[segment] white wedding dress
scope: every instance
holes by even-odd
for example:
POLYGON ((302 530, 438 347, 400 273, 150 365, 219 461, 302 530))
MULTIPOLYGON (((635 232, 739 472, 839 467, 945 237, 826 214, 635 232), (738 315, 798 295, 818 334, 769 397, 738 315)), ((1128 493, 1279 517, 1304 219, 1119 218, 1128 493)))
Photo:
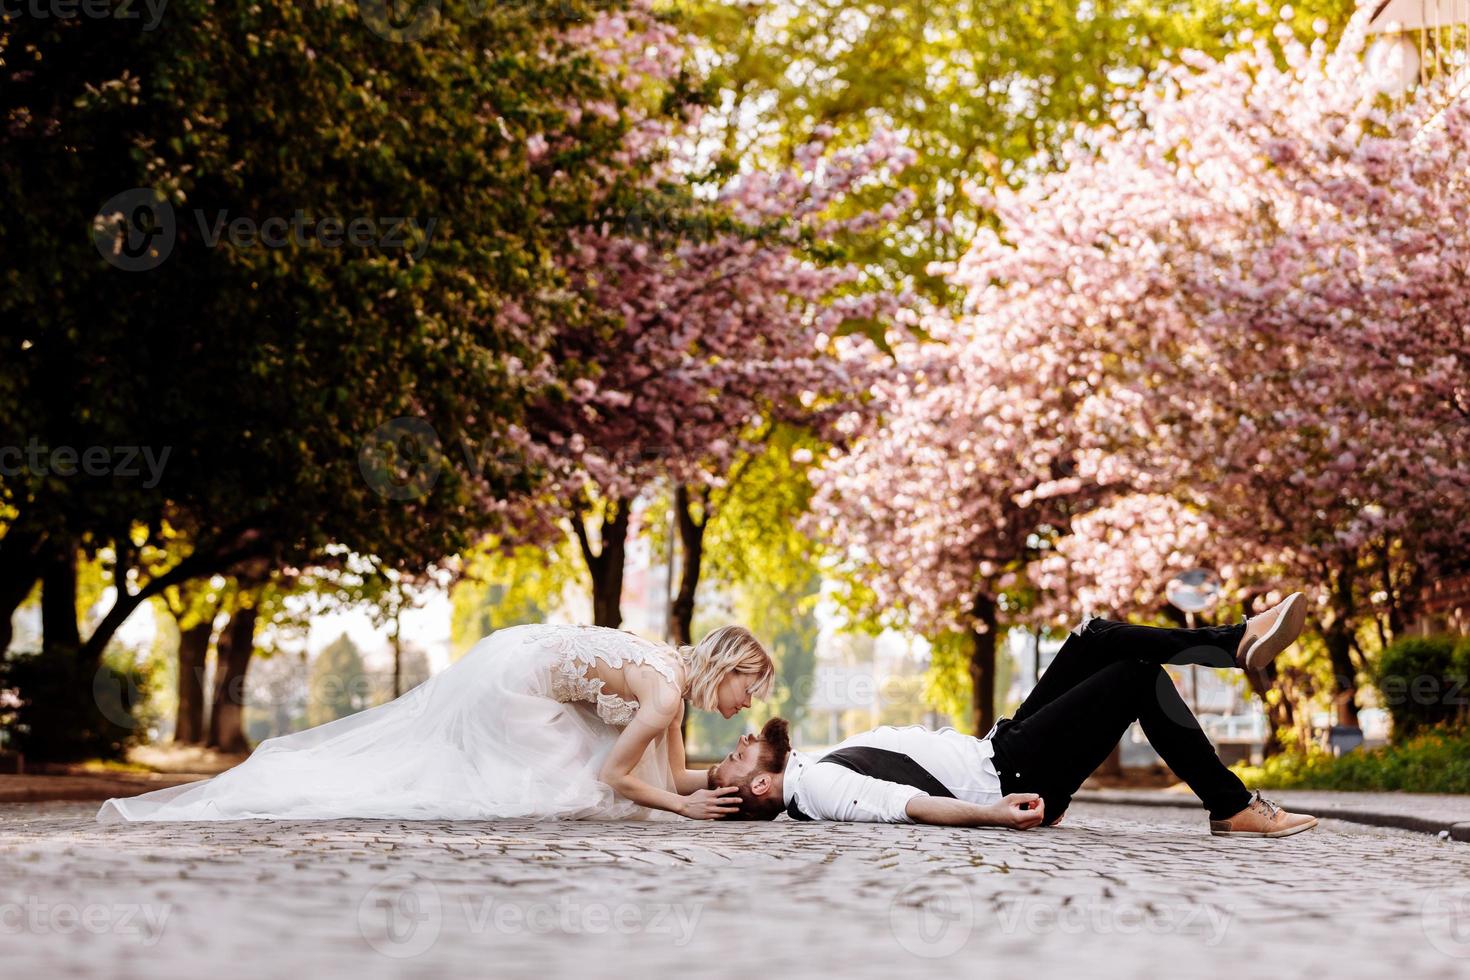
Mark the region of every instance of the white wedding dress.
MULTIPOLYGON (((586 677, 594 659, 617 668, 625 663, 648 664, 677 686, 677 655, 673 649, 621 630, 544 624, 506 628, 486 637, 445 670, 391 702, 304 731, 268 739, 243 763, 210 779, 105 802, 97 815, 98 821, 377 818, 422 819, 677 819, 677 814, 643 807, 618 796, 597 777, 602 761, 639 706, 602 690, 602 680, 586 677)), ((676 792, 664 734, 647 747, 633 774, 652 785, 676 792)))

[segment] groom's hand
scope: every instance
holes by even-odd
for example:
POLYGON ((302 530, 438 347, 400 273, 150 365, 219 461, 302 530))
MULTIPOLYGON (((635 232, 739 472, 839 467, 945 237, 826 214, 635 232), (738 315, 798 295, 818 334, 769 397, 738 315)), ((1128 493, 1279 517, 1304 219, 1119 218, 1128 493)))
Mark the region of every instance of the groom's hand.
POLYGON ((1044 820, 1044 800, 1036 793, 1016 793, 1007 795, 999 802, 1003 812, 1005 825, 1017 829, 1030 829, 1040 825, 1044 820))
POLYGON ((718 819, 738 812, 740 800, 738 787, 727 786, 711 790, 699 790, 685 797, 680 811, 683 815, 692 819, 718 819))

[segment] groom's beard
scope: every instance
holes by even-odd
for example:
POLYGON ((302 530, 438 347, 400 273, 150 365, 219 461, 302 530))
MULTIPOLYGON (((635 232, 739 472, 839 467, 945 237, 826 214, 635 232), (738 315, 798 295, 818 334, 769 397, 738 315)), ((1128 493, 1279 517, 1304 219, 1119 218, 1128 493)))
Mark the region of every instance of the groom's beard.
POLYGON ((711 765, 707 770, 707 789, 712 790, 716 789, 715 776, 716 765, 711 765))

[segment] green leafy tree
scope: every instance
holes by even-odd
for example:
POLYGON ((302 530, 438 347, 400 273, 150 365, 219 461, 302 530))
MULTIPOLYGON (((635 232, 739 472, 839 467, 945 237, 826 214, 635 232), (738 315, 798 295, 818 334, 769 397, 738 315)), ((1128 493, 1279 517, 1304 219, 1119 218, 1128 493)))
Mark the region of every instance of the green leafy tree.
POLYGON ((563 535, 540 547, 523 545, 511 546, 495 539, 488 539, 462 557, 462 570, 452 589, 451 649, 454 657, 462 656, 472 645, 499 629, 520 624, 544 622, 561 606, 570 589, 587 589, 585 568, 573 553, 569 535, 563 535))
POLYGON ((371 705, 371 686, 358 648, 345 631, 312 661, 309 677, 309 695, 307 709, 307 721, 311 727, 351 715, 371 705))
MULTIPOLYGON (((862 142, 878 126, 900 131, 919 157, 899 178, 899 187, 913 191, 913 204, 898 224, 853 247, 862 258, 883 268, 892 283, 912 282, 941 303, 960 299, 942 277, 927 270, 929 262, 952 262, 962 256, 977 225, 990 219, 964 193, 965 183, 1015 185, 1058 166, 1062 148, 1077 125, 1104 126, 1134 117, 1138 90, 1160 64, 1191 48, 1218 54, 1243 44, 1248 32, 1269 31, 1280 20, 1279 5, 1247 0, 954 0, 940 4, 914 0, 810 0, 796 5, 766 0, 705 0, 688 8, 691 29, 707 41, 720 97, 706 127, 731 161, 787 160, 819 126, 833 127, 839 146, 862 142)), ((1339 31, 1356 4, 1351 0, 1311 0, 1290 5, 1292 23, 1303 34, 1320 18, 1329 32, 1339 31)), ((893 188, 877 188, 846 203, 856 211, 869 209, 893 188)))
POLYGON ((44 645, 84 690, 111 635, 141 603, 171 587, 261 559, 272 569, 307 563, 333 542, 410 571, 467 546, 500 522, 496 504, 535 485, 514 433, 524 405, 586 367, 545 363, 550 332, 605 318, 575 302, 552 258, 625 179, 628 93, 589 50, 565 39, 565 27, 591 19, 599 5, 574 1, 551 8, 445 0, 436 29, 415 43, 394 43, 373 30, 353 4, 175 0, 162 30, 145 32, 126 19, 4 17, 0 28, 0 251, 0 446, 38 449, 32 459, 0 476, 0 647, 8 645, 10 612, 43 579, 44 645), (86 635, 74 623, 77 561, 112 547, 117 600, 86 635), (121 445, 150 452, 83 468, 74 456, 121 445), (356 220, 366 233, 350 237, 343 226, 356 220))

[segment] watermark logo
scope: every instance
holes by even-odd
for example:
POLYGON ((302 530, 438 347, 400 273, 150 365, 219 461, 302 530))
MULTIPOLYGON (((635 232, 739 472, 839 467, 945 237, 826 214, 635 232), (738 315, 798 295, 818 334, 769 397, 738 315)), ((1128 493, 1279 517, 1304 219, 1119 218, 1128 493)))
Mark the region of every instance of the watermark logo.
POLYGON ((477 935, 491 929, 500 934, 563 935, 634 935, 671 937, 672 945, 682 948, 692 940, 702 911, 700 903, 581 902, 564 896, 555 901, 533 902, 508 902, 485 898, 475 901, 466 898, 462 904, 469 930, 477 935))
POLYGON ((154 489, 160 482, 172 448, 165 445, 160 451, 150 446, 91 446, 80 449, 73 446, 51 446, 43 444, 33 435, 24 446, 0 446, 0 476, 15 477, 25 474, 42 478, 54 475, 65 477, 76 476, 79 472, 91 477, 145 478, 143 485, 146 489, 154 489))
POLYGON ((411 43, 426 37, 438 27, 441 16, 441 0, 359 0, 359 11, 366 26, 378 36, 395 43, 411 43))
MULTIPOLYGON (((358 9, 364 24, 375 34, 393 43, 410 43, 422 40, 436 31, 443 20, 442 0, 359 0, 358 9)), ((513 13, 527 20, 554 23, 583 23, 591 20, 598 11, 621 9, 616 0, 467 0, 455 6, 455 15, 465 21, 485 20, 495 14, 513 13)))
POLYGON ((651 241, 674 241, 696 244, 706 244, 716 237, 717 231, 708 211, 698 207, 692 202, 686 202, 660 195, 642 197, 628 210, 623 220, 624 231, 629 237, 651 241))
POLYGON ((442 902, 438 890, 432 882, 411 873, 399 873, 378 881, 365 895, 358 906, 357 915, 359 931, 367 943, 379 953, 394 958, 411 958, 422 954, 432 948, 440 934, 443 918, 442 902))
POLYGON ((975 905, 971 891, 964 881, 946 872, 931 872, 911 881, 894 897, 889 910, 890 928, 896 940, 907 951, 922 958, 941 958, 949 956, 961 949, 969 939, 975 924, 975 905))
POLYGON ((114 935, 136 940, 139 945, 152 948, 160 940, 172 911, 172 904, 89 903, 80 905, 72 903, 46 903, 31 895, 23 902, 0 903, 0 935, 30 934, 35 935, 73 935, 80 932, 95 935, 114 935))
POLYGON ((643 903, 631 901, 581 901, 564 895, 554 899, 509 901, 489 896, 462 895, 457 901, 445 901, 435 883, 408 871, 381 878, 364 894, 357 911, 359 933, 373 950, 398 960, 419 956, 433 948, 445 927, 446 916, 452 920, 451 929, 479 937, 487 934, 544 936, 609 935, 663 937, 679 949, 692 942, 703 910, 703 903, 643 903))
POLYGON ((94 675, 92 689, 94 702, 99 712, 106 720, 123 729, 133 729, 140 723, 135 713, 146 699, 130 672, 119 671, 104 663, 100 665, 94 675))
POLYGON ((150 32, 158 28, 169 0, 78 0, 0 0, 0 20, 17 20, 23 18, 38 20, 73 20, 79 18, 93 20, 137 21, 148 15, 141 28, 145 32, 150 32))
MULTIPOLYGON (((235 249, 326 249, 349 248, 406 254, 416 260, 426 255, 438 223, 437 217, 387 216, 317 217, 298 207, 288 215, 274 215, 261 218, 233 215, 225 208, 211 212, 198 207, 188 211, 200 242, 209 249, 227 245, 235 249)), ((116 268, 130 272, 147 272, 163 264, 171 255, 178 240, 180 217, 163 194, 154 188, 140 187, 119 193, 104 203, 92 220, 92 239, 102 257, 116 268)))
POLYGON ((439 479, 444 462, 443 447, 436 429, 426 419, 406 416, 393 419, 380 425, 371 432, 359 450, 359 469, 371 489, 385 498, 395 500, 421 499, 429 494, 439 479))
POLYGON ((161 265, 171 253, 178 235, 173 207, 155 188, 137 187, 119 193, 104 203, 93 220, 92 229, 93 240, 100 254, 114 267, 131 272, 148 271, 161 265))
POLYGON ((1035 936, 1049 934, 1110 936, 1157 935, 1186 935, 1200 939, 1205 946, 1214 947, 1224 940, 1234 916, 1233 907, 1195 904, 1170 905, 1150 902, 1143 904, 1117 899, 1104 901, 1095 899, 1063 902, 1024 898, 1003 902, 996 910, 997 922, 1002 933, 1009 935, 1024 933, 1035 936))
POLYGON ((1434 948, 1447 956, 1459 959, 1470 959, 1470 886, 1459 886, 1454 888, 1430 890, 1421 906, 1421 924, 1426 937, 1434 948))
POLYGON ((334 217, 311 218, 299 207, 289 216, 274 216, 259 220, 245 216, 231 217, 226 209, 210 215, 200 208, 193 212, 201 239, 206 246, 214 249, 224 240, 237 249, 255 248, 282 249, 293 246, 300 248, 352 248, 402 252, 420 259, 428 249, 438 218, 394 217, 373 218, 361 216, 346 220, 334 217))

